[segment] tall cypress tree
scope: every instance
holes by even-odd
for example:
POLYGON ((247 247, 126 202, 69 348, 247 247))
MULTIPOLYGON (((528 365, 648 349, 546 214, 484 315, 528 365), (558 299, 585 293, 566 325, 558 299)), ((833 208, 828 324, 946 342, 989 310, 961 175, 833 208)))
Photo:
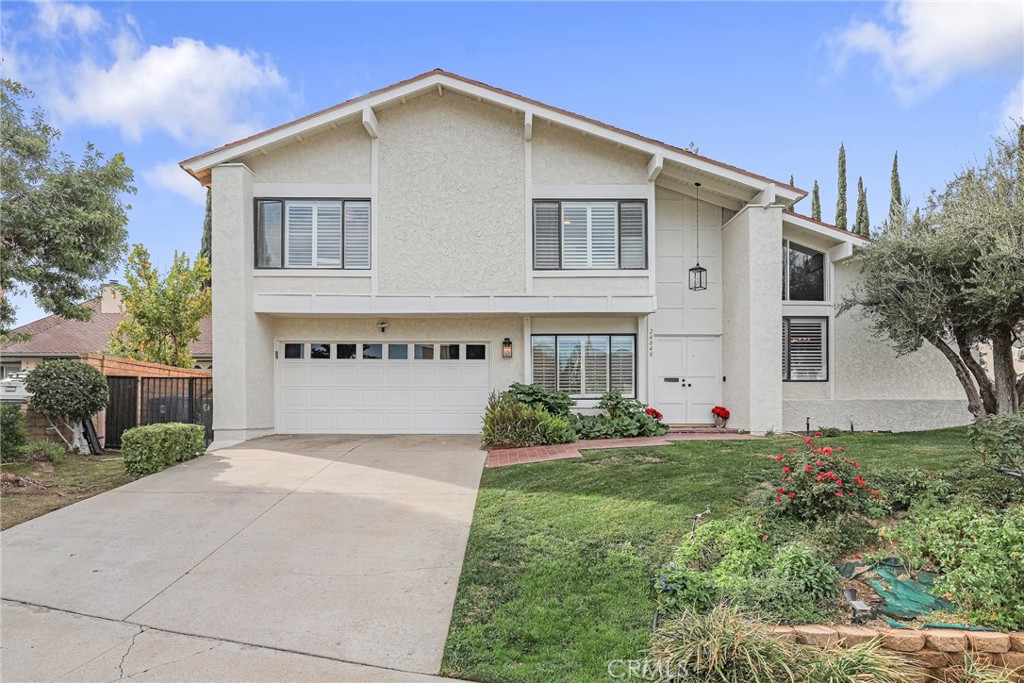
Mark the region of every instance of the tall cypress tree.
POLYGON ((888 219, 888 225, 895 225, 899 223, 901 218, 905 215, 898 166, 898 151, 894 155, 891 174, 891 198, 888 219))
POLYGON ((837 228, 848 230, 847 217, 847 183, 846 154, 844 145, 842 143, 839 149, 838 164, 838 194, 837 198, 835 224, 837 228))
POLYGON ((811 216, 813 220, 821 221, 821 207, 819 185, 816 179, 813 185, 811 207, 811 216))
POLYGON ((206 258, 208 262, 212 262, 212 197, 211 188, 208 186, 206 195, 205 214, 204 218, 200 252, 199 255, 206 258))
POLYGON ((863 184, 862 177, 858 177, 858 195, 856 211, 856 216, 853 231, 856 234, 867 237, 870 233, 870 225, 866 194, 866 190, 863 184))
POLYGON ((794 176, 795 175, 791 174, 789 180, 789 185, 795 187, 794 176))

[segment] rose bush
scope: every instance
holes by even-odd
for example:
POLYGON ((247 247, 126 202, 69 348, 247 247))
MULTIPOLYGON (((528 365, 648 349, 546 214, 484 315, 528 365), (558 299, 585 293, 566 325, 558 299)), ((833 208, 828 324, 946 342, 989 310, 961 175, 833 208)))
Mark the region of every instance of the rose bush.
POLYGON ((777 474, 772 483, 775 494, 774 501, 788 515, 805 519, 815 519, 866 510, 879 498, 879 493, 864 477, 859 463, 846 456, 844 447, 816 446, 813 437, 804 437, 805 449, 790 449, 787 453, 774 456, 778 466, 777 474))

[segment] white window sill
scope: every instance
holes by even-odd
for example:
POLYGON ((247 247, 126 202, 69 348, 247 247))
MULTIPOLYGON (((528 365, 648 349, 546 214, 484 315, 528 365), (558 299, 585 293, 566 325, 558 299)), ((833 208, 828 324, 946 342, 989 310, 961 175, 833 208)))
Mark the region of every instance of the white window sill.
POLYGON ((609 270, 587 269, 565 269, 561 270, 532 270, 530 275, 534 278, 567 278, 590 277, 634 277, 632 278, 643 277, 645 278, 650 276, 650 270, 609 270))
POLYGON ((253 277, 292 277, 315 278, 333 278, 337 277, 358 278, 369 278, 373 276, 373 270, 314 269, 253 269, 253 277))

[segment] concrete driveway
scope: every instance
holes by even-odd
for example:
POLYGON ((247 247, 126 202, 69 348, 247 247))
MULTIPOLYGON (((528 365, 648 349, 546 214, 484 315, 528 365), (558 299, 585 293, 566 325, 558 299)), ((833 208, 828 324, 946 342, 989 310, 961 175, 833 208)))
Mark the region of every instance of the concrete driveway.
POLYGON ((10 529, 2 534, 3 680, 112 680, 130 676, 147 680, 280 680, 417 681, 439 670, 485 455, 475 436, 273 436, 215 452, 10 529))

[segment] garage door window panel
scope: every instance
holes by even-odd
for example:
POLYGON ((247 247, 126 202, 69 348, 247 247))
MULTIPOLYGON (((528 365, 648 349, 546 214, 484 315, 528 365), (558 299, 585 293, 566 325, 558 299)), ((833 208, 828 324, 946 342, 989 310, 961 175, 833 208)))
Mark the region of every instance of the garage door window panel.
POLYGON ((326 343, 310 343, 310 359, 330 359, 330 344, 326 343))
POLYGON ((304 350, 304 344, 298 343, 286 343, 284 346, 284 354, 286 359, 302 359, 305 357, 304 350))
POLYGON ((362 349, 362 358, 365 360, 381 360, 383 356, 382 354, 383 348, 381 344, 363 344, 362 349))
POLYGON ((388 344, 388 360, 408 360, 408 345, 404 344, 388 344))
POLYGON ((336 358, 340 360, 355 360, 357 357, 357 345, 349 343, 340 343, 336 345, 336 358))

